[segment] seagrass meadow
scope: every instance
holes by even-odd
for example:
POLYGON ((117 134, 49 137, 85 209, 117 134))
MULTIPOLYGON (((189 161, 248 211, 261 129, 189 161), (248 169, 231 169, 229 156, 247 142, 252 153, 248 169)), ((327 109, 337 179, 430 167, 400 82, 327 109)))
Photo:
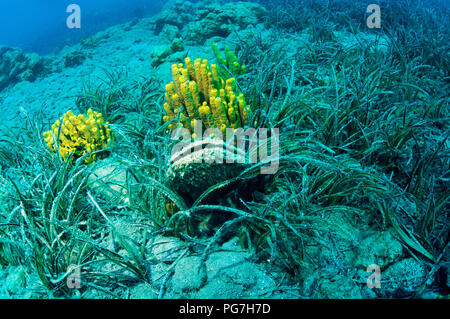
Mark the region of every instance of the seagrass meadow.
POLYGON ((112 26, 43 56, 3 46, 0 53, 0 298, 97 298, 101 299, 172 298, 312 298, 316 299, 449 298, 450 128, 449 122, 450 82, 450 11, 447 1, 379 1, 381 27, 368 28, 367 4, 348 0, 332 1, 283 0, 263 1, 175 1, 170 1, 155 15, 143 16, 138 12, 128 22, 112 26), (278 129, 278 136, 269 134, 266 143, 258 143, 256 153, 278 146, 277 169, 271 174, 260 174, 267 162, 220 163, 210 159, 224 149, 220 136, 227 128, 235 132, 250 129, 278 129), (174 151, 181 140, 172 134, 177 128, 187 132, 187 145, 201 147, 174 160, 174 151), (193 128, 216 129, 202 140, 193 128))

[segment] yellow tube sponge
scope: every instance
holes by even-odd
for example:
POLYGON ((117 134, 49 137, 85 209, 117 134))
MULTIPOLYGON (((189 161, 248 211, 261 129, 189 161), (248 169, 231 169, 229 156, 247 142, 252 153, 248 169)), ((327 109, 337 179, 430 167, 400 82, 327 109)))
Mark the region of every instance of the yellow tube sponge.
MULTIPOLYGON (((86 116, 81 114, 77 116, 70 110, 52 125, 51 130, 44 132, 44 140, 51 151, 56 152, 58 150, 61 157, 65 162, 69 157, 73 153, 72 160, 79 158, 86 154, 106 148, 113 139, 113 133, 110 128, 108 122, 104 123, 102 114, 89 109, 86 116), (54 144, 57 140, 57 145, 54 144)), ((92 154, 86 158, 85 162, 89 164, 97 160, 98 154, 92 154)))
POLYGON ((235 78, 228 78, 219 74, 217 66, 199 58, 193 61, 190 57, 185 58, 185 65, 181 64, 176 64, 172 65, 172 71, 173 81, 166 85, 166 88, 163 121, 168 124, 169 131, 181 126, 188 129, 192 135, 195 121, 201 120, 204 128, 218 128, 224 132, 226 128, 234 128, 243 127, 248 124, 248 116, 250 109, 245 100, 244 95, 240 93, 235 78))

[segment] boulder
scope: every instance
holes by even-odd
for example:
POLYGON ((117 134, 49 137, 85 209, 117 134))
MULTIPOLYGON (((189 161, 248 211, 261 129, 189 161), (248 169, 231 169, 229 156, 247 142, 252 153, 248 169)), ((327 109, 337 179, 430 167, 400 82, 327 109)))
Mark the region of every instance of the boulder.
POLYGON ((184 51, 184 47, 183 40, 181 38, 177 38, 172 41, 171 48, 173 52, 180 52, 184 51))
POLYGON ((380 289, 376 289, 377 293, 384 297, 399 298, 411 296, 417 289, 417 288, 425 283, 428 272, 424 264, 413 258, 407 258, 390 266, 384 271, 381 274, 381 285, 380 289))
POLYGON ((152 66, 156 67, 165 62, 165 59, 169 56, 174 53, 170 45, 158 45, 154 47, 154 48, 151 55, 152 55, 152 66))
POLYGON ((171 282, 170 288, 173 293, 183 296, 188 293, 200 289, 204 285, 207 279, 206 270, 202 262, 201 257, 195 256, 190 256, 180 260, 176 265, 174 273, 171 282))
POLYGON ((174 25, 166 24, 162 29, 161 34, 160 32, 159 36, 161 40, 170 42, 179 37, 180 36, 180 32, 178 27, 174 25))
POLYGON ((402 245, 395 237, 392 229, 380 232, 376 231, 361 241, 358 250, 358 252, 353 263, 356 267, 366 269, 369 265, 374 264, 378 265, 382 271, 384 269, 390 264, 396 261, 401 257, 403 250, 402 245))
POLYGON ((64 66, 67 67, 75 67, 80 65, 86 60, 86 56, 83 52, 79 51, 73 51, 75 52, 71 52, 64 57, 64 66))
POLYGON ((235 2, 222 5, 212 4, 203 8, 198 11, 194 21, 190 22, 186 27, 184 31, 184 35, 186 39, 191 41, 196 44, 204 44, 207 39, 215 36, 226 37, 234 31, 236 31, 244 29, 251 25, 259 24, 266 13, 266 10, 260 4, 245 2, 235 2))
POLYGON ((238 240, 235 238, 229 242, 225 243, 220 250, 209 254, 207 259, 202 262, 201 257, 197 256, 191 256, 181 259, 177 264, 167 289, 166 298, 210 298, 218 299, 225 298, 229 299, 242 298, 260 298, 266 294, 274 291, 277 285, 271 274, 267 273, 262 266, 251 261, 252 255, 246 251, 242 250, 237 244, 238 240))
POLYGON ((196 5, 195 5, 189 1, 178 0, 174 1, 170 1, 162 11, 159 15, 155 22, 156 26, 155 31, 156 34, 160 34, 163 29, 165 25, 171 25, 176 26, 181 29, 189 22, 193 20, 195 16, 196 5))
POLYGON ((16 48, 11 48, 3 46, 0 46, 0 90, 1 90, 10 85, 22 81, 34 81, 39 75, 43 75, 46 71, 45 63, 44 59, 35 53, 25 53, 21 50, 16 48))

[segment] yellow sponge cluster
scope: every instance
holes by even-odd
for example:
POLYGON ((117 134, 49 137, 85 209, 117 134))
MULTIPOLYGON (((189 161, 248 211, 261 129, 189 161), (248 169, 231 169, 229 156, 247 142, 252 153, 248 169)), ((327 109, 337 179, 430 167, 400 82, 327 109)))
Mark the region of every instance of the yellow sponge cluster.
POLYGON ((164 109, 166 114, 163 118, 164 122, 169 123, 168 127, 172 131, 177 128, 183 127, 187 129, 192 133, 197 120, 201 120, 203 124, 206 128, 219 128, 223 133, 228 128, 234 128, 243 127, 247 125, 250 108, 246 103, 243 94, 239 94, 236 82, 234 78, 224 78, 218 75, 218 70, 215 64, 209 64, 207 60, 196 59, 193 63, 188 56, 185 60, 185 67, 182 63, 172 65, 172 69, 173 81, 166 85, 166 89, 164 109))
MULTIPOLYGON (((58 145, 59 153, 65 162, 71 153, 74 154, 73 158, 75 159, 80 157, 87 153, 89 153, 106 148, 112 139, 113 135, 109 127, 108 122, 105 123, 101 113, 89 109, 86 116, 81 114, 77 116, 70 110, 62 117, 53 124, 51 130, 44 133, 45 142, 50 149, 55 153, 55 141, 57 138, 59 130, 61 130, 58 145)), ((86 158, 86 163, 94 163, 97 159, 97 154, 93 154, 86 158)))

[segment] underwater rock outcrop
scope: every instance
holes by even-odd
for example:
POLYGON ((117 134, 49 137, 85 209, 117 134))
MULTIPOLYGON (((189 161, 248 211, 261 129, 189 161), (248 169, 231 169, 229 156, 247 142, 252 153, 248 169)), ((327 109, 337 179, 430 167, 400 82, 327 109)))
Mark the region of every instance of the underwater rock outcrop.
MULTIPOLYGON (((201 257, 193 255, 181 258, 175 265, 173 276, 168 280, 166 293, 161 297, 166 298, 249 298, 261 297, 269 292, 274 292, 272 298, 278 298, 285 297, 285 294, 276 292, 277 283, 273 275, 266 272, 263 266, 252 262, 251 254, 244 250, 240 246, 236 237, 220 246, 221 249, 212 253, 204 262, 201 257)), ((177 252, 179 256, 184 251, 176 247, 183 247, 183 245, 176 239, 166 237, 151 244, 160 250, 177 252)), ((152 267, 152 275, 155 274, 154 278, 159 278, 158 283, 161 284, 164 277, 160 275, 165 273, 170 265, 161 264, 152 267)))
POLYGON ((389 267, 382 273, 381 284, 381 289, 376 291, 381 297, 394 296, 398 298, 409 296, 418 290, 418 288, 426 282, 428 273, 426 266, 422 263, 413 258, 406 258, 396 263, 389 267))
POLYGON ((43 75, 45 72, 45 66, 44 59, 35 53, 25 53, 21 50, 16 48, 12 48, 4 46, 0 46, 0 90, 2 90, 11 84, 23 81, 34 81, 39 75, 43 75))
POLYGON ((181 37, 180 36, 180 31, 178 27, 173 25, 167 24, 166 23, 159 34, 159 36, 162 41, 171 42, 177 38, 181 37))
POLYGON ((86 54, 81 51, 73 51, 75 52, 71 52, 64 57, 64 66, 67 67, 75 67, 81 65, 86 59, 86 54))
POLYGON ((258 4, 246 2, 237 2, 233 3, 228 3, 221 6, 213 4, 209 5, 197 12, 196 20, 191 22, 187 25, 184 33, 186 38, 194 43, 202 44, 208 39, 214 36, 226 37, 234 31, 245 29, 250 25, 255 25, 261 23, 266 11, 263 7, 258 4))
POLYGON ((156 67, 163 63, 164 63, 166 58, 174 53, 170 45, 158 45, 156 46, 155 46, 151 55, 152 57, 152 66, 156 67))
POLYGON ((226 37, 234 31, 245 29, 250 25, 255 25, 261 23, 263 18, 267 13, 265 8, 258 4, 247 2, 236 2, 224 4, 214 3, 205 5, 204 3, 192 3, 188 1, 175 1, 165 9, 156 20, 156 33, 158 34, 163 31, 166 25, 175 26, 180 30, 185 40, 190 41, 195 44, 203 44, 208 39, 215 36, 226 37))
POLYGON ((192 20, 195 11, 197 6, 189 1, 185 1, 177 0, 169 2, 166 6, 166 9, 161 12, 156 20, 156 33, 159 34, 162 30, 165 25, 172 25, 182 29, 188 22, 192 20))

